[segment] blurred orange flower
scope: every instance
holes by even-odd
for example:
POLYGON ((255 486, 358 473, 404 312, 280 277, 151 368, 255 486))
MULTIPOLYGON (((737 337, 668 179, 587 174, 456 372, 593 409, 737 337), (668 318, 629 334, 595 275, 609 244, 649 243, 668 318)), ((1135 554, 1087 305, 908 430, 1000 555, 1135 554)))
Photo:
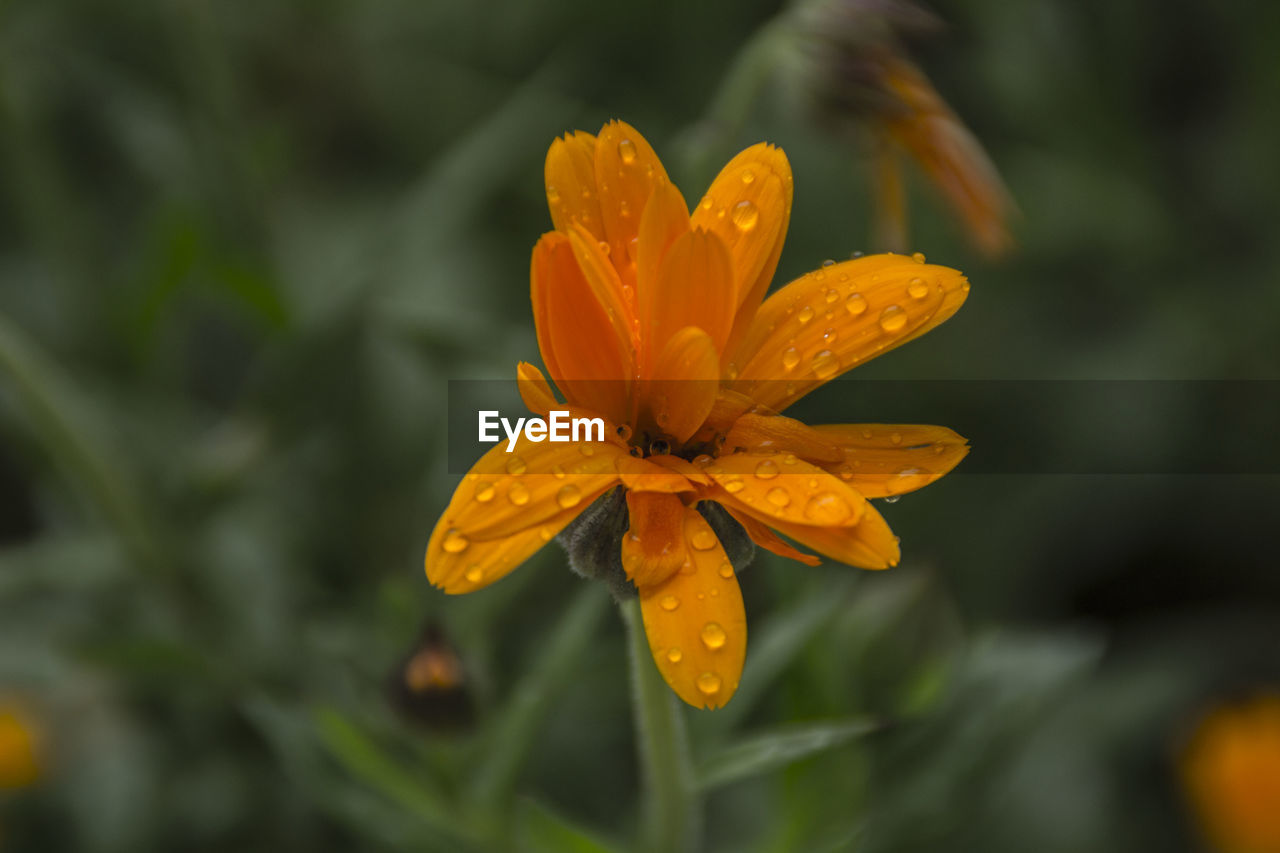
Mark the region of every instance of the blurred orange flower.
POLYGON ((812 565, 818 561, 776 537, 773 530, 844 563, 878 570, 899 562, 899 542, 867 499, 919 489, 951 470, 968 451, 964 439, 943 427, 870 424, 808 426, 779 412, 822 383, 945 322, 965 300, 970 285, 961 273, 914 256, 878 255, 821 267, 764 298, 782 250, 792 202, 792 173, 782 150, 760 143, 733 157, 692 212, 644 137, 625 123, 612 122, 597 137, 580 131, 553 142, 546 160, 546 192, 555 227, 533 249, 530 285, 541 358, 567 403, 559 403, 543 373, 529 364, 518 365, 519 388, 529 409, 543 416, 557 408, 606 420, 606 441, 590 443, 535 443, 522 438, 511 454, 501 443, 466 474, 431 536, 425 560, 428 579, 451 594, 474 591, 506 575, 603 496, 621 487, 619 563, 639 596, 644 626, 657 667, 673 690, 692 706, 720 707, 737 689, 746 649, 745 613, 734 566, 709 518, 711 502, 723 508, 720 518, 763 548, 812 565))
POLYGON ((1218 707, 1201 720, 1184 754, 1182 767, 1184 783, 1193 807, 1208 838, 1221 853, 1280 853, 1280 693, 1267 693, 1245 702, 1218 707))
POLYGON ((39 777, 39 766, 37 761, 36 736, 28 721, 14 709, 0 707, 0 790, 26 787, 34 783, 39 777))

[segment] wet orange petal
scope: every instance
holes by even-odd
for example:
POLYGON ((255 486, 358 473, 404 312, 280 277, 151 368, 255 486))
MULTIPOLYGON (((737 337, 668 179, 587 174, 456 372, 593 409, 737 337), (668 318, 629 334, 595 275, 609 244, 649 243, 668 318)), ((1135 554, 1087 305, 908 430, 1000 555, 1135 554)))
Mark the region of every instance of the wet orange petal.
POLYGON ((626 356, 626 364, 629 376, 634 359, 634 345, 633 332, 634 310, 624 293, 617 271, 610 262, 604 248, 607 244, 596 241, 591 233, 579 225, 574 225, 569 234, 574 254, 583 275, 600 305, 604 307, 607 316, 626 356))
POLYGON ((621 551, 622 563, 628 577, 639 588, 657 585, 666 580, 688 560, 683 528, 685 507, 680 498, 673 494, 628 491, 626 497, 629 515, 629 528, 623 538, 621 551))
POLYGON ((640 222, 654 187, 669 183, 666 171, 653 149, 639 132, 625 122, 613 121, 601 128, 595 150, 595 175, 600 198, 605 233, 613 263, 618 269, 624 282, 634 285, 635 277, 634 266, 637 262, 637 239, 640 229, 640 222))
POLYGON ((650 459, 643 459, 627 455, 619 457, 615 465, 624 486, 629 490, 639 492, 673 493, 694 491, 694 485, 684 476, 668 468, 656 464, 650 459))
POLYGON ((764 455, 740 453, 717 458, 703 468, 722 492, 715 499, 730 508, 743 510, 765 519, 774 527, 778 521, 800 524, 849 527, 858 524, 867 507, 865 498, 837 477, 791 454, 764 455))
POLYGON ((792 559, 811 566, 819 565, 821 561, 816 556, 800 552, 780 538, 764 523, 742 512, 726 508, 727 512, 741 525, 749 537, 756 545, 788 559, 792 559))
POLYGON ((696 327, 686 327, 673 334, 655 362, 652 379, 647 385, 646 400, 654 422, 663 433, 672 437, 678 442, 684 442, 697 431, 714 405, 718 387, 719 364, 714 342, 704 330, 696 327))
POLYGON ((878 424, 814 426, 813 430, 839 447, 843 459, 833 463, 823 463, 822 467, 839 477, 868 498, 905 494, 930 484, 950 471, 967 455, 969 448, 965 439, 949 429, 937 426, 878 424))
POLYGON ((684 532, 689 562, 662 584, 638 588, 646 633, 655 663, 669 686, 688 704, 701 708, 722 707, 732 696, 738 686, 745 657, 747 630, 742 597, 734 570, 710 526, 694 507, 684 508, 684 532))
POLYGON ((627 452, 617 444, 609 442, 570 443, 532 442, 521 436, 512 453, 507 453, 505 439, 486 453, 473 467, 457 488, 439 524, 454 531, 467 542, 504 538, 546 522, 564 510, 582 508, 619 482, 615 461, 627 452))
POLYGON ((732 342, 739 341, 745 333, 773 277, 785 238, 792 200, 792 178, 789 164, 783 151, 764 142, 742 151, 725 166, 692 214, 692 225, 709 229, 718 235, 729 250, 734 272, 733 327, 732 342))
POLYGON ((877 255, 823 267, 787 285, 764 302, 742 350, 750 354, 732 387, 779 411, 817 386, 874 357, 916 337, 948 319, 966 299, 969 285, 964 276, 955 270, 897 255, 877 255))
POLYGON ((860 521, 853 527, 824 527, 786 522, 757 511, 756 507, 734 507, 736 511, 752 516, 799 543, 821 553, 834 560, 865 569, 884 569, 897 565, 901 556, 898 541, 880 514, 874 507, 867 505, 860 521))
POLYGON ((547 155, 544 169, 547 198, 553 222, 557 230, 567 234, 575 221, 586 228, 599 240, 606 238, 596 185, 594 161, 597 138, 587 133, 578 131, 553 141, 547 155))
POLYGON ((531 266, 531 297, 539 346, 551 377, 570 402, 604 414, 615 423, 625 422, 627 416, 631 369, 630 342, 620 339, 613 320, 582 273, 568 237, 557 231, 543 236, 534 249, 531 266))
POLYGON ((690 232, 689 215, 684 198, 672 184, 668 182, 655 187, 644 209, 639 229, 637 250, 637 312, 643 328, 648 329, 659 309, 658 277, 662 263, 675 240, 690 232))
POLYGON ((462 594, 485 587, 508 574, 554 537, 588 505, 584 502, 577 507, 557 513, 541 524, 508 537, 486 541, 470 541, 441 520, 434 530, 428 545, 425 560, 426 575, 432 584, 451 594, 462 594))
POLYGON ((812 462, 844 462, 844 455, 833 440, 816 432, 800 421, 780 415, 767 415, 747 413, 739 417, 727 434, 721 452, 728 455, 739 449, 754 453, 773 453, 790 452, 812 462))
POLYGON ((647 314, 641 318, 641 336, 649 340, 650 352, 660 352, 674 333, 687 326, 696 326, 708 333, 718 354, 723 351, 732 321, 732 268, 728 253, 720 239, 710 232, 696 228, 679 236, 671 245, 660 266, 654 292, 643 300, 647 314))
POLYGON ((559 405, 549 384, 542 373, 534 366, 526 362, 519 362, 517 368, 517 386, 522 399, 528 409, 541 416, 546 416, 548 412, 559 405))
POLYGON ((705 486, 711 484, 710 478, 698 468, 688 461, 676 456, 666 454, 647 457, 647 461, 653 464, 661 466, 678 474, 690 482, 705 486))

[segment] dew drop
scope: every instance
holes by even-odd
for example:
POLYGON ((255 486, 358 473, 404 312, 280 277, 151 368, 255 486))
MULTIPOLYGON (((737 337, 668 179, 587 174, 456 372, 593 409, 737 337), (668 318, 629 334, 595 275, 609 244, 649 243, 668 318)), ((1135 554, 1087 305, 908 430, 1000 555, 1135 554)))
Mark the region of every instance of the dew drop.
POLYGON ((771 459, 765 459, 758 464, 755 471, 755 476, 760 479, 764 480, 768 480, 778 476, 779 471, 777 464, 771 459))
POLYGON ((797 320, 803 324, 809 322, 813 317, 815 313, 814 309, 810 306, 804 306, 797 315, 797 320))
POLYGON ((455 529, 450 529, 446 534, 442 544, 443 549, 448 553, 455 554, 461 553, 467 549, 469 545, 469 540, 455 529))
POLYGON ((798 458, 795 454, 789 453, 784 456, 783 461, 784 465, 794 465, 798 463, 798 458))
POLYGON ((722 563, 718 569, 718 574, 725 579, 731 579, 734 575, 734 571, 730 562, 726 561, 722 563))
POLYGON ((729 381, 733 381, 737 379, 739 375, 739 369, 736 363, 730 362, 726 370, 726 377, 729 381))
POLYGON ((708 622, 703 627, 700 633, 700 637, 703 644, 710 650, 715 650, 724 646, 727 639, 724 629, 717 622, 708 622))
POLYGON ((822 335, 822 341, 829 345, 835 342, 838 337, 837 331, 833 328, 827 328, 822 335))
POLYGON ((480 567, 476 566, 466 571, 464 576, 467 581, 472 584, 479 583, 483 576, 483 571, 480 567))
POLYGON ((909 282, 907 290, 909 295, 916 300, 922 300, 928 295, 929 287, 922 278, 914 278, 909 282))
POLYGON ((827 259, 822 262, 822 267, 830 267, 834 266, 836 262, 832 259, 827 259))
POLYGON ((696 684, 699 691, 708 696, 714 695, 720 690, 722 682, 719 676, 710 672, 703 672, 697 679, 696 684))
POLYGON ((700 205, 703 210, 709 210, 714 206, 714 201, 710 195, 706 195, 701 199, 700 205))
POLYGON ((740 232, 748 232, 755 227, 759 219, 759 210, 751 200, 744 200, 737 203, 733 209, 731 218, 734 225, 740 232))
POLYGON ((474 499, 478 502, 485 503, 490 501, 494 497, 495 491, 493 484, 490 482, 484 482, 477 486, 474 495, 474 499))
POLYGON ((691 543, 694 549, 701 551, 705 551, 710 550, 715 547, 718 541, 716 536, 711 530, 703 528, 696 531, 691 538, 691 543))
POLYGON ((538 531, 540 537, 544 542, 548 542, 554 537, 554 531, 552 527, 545 525, 540 527, 538 531))
POLYGON ((678 647, 673 647, 667 651, 666 657, 670 663, 679 663, 683 657, 682 651, 678 647))
POLYGON ((579 447, 580 453, 585 457, 590 457, 594 455, 596 451, 594 446, 590 442, 580 443, 579 447))
POLYGON ((824 350, 814 355, 812 363, 812 368, 815 375, 822 379, 827 379, 836 374, 839 369, 839 359, 829 350, 824 350))
POLYGON ((840 296, 839 291, 833 288, 826 291, 825 296, 825 301, 830 304, 838 301, 840 296))
POLYGON ((527 465, 523 459, 518 455, 514 455, 506 462, 506 469, 509 474, 516 476, 524 474, 527 470, 527 465))
POLYGON ((900 432, 895 432, 891 434, 890 439, 891 443, 896 446, 902 444, 903 438, 900 432))
POLYGON ((924 254, 920 252, 917 252, 912 255, 913 262, 914 261, 921 264, 925 263, 926 258, 924 254))
POLYGON ((742 174, 741 178, 743 185, 749 185, 753 183, 756 176, 751 170, 745 170, 742 174))
POLYGON ((650 455, 660 456, 670 454, 670 443, 661 439, 656 439, 650 445, 650 455))
POLYGON ((566 476, 564 469, 560 465, 556 464, 557 465, 553 465, 551 470, 553 475, 558 479, 562 479, 566 476))
POLYGON ((779 508, 783 508, 790 504, 791 500, 789 493, 784 489, 780 487, 775 487, 770 489, 766 496, 767 500, 773 505, 779 508))
POLYGON ((508 491, 508 498, 513 505, 522 506, 528 503, 530 499, 530 493, 528 489, 524 484, 518 482, 512 484, 508 491))
POLYGON ((798 350, 794 347, 790 347, 782 354, 782 362, 784 369, 789 371, 794 369, 799 364, 800 358, 798 350))
POLYGON ((740 480, 733 480, 724 484, 723 487, 726 491, 732 494, 740 491, 745 487, 743 482, 740 480))
POLYGON ((554 205, 559 203, 560 199, 560 195, 558 189, 553 185, 547 185, 546 192, 549 203, 554 205))
POLYGON ((557 494, 557 504, 563 509, 569 509, 581 502, 582 496, 580 490, 575 486, 570 484, 562 487, 557 494))
POLYGON ((668 612, 676 610, 679 606, 679 599, 672 595, 667 595, 660 600, 659 604, 662 609, 668 612))
POLYGON ((894 303, 884 308, 880 315, 879 324, 883 331, 887 333, 893 333, 899 331, 905 327, 908 318, 904 309, 894 303))
POLYGON ((618 153, 619 157, 624 164, 629 165, 633 164, 636 160, 637 156, 637 151, 634 142, 629 139, 623 139, 618 144, 618 153))
POLYGON ((896 503, 901 498, 901 494, 893 494, 889 495, 886 495, 883 499, 885 503, 890 504, 896 503))
POLYGON ((700 468, 705 468, 712 464, 714 458, 706 454, 701 454, 692 460, 694 465, 700 468))
POLYGON ((817 525, 830 526, 841 524, 849 518, 853 511, 848 502, 840 495, 830 492, 823 492, 813 496, 807 501, 803 513, 806 519, 817 525))
POLYGON ((627 424, 622 424, 617 427, 616 430, 617 435, 624 441, 629 440, 632 435, 632 428, 627 424))
POLYGON ((845 305, 849 314, 856 317, 864 313, 867 309, 867 300, 859 293, 855 292, 850 294, 846 299, 845 305))

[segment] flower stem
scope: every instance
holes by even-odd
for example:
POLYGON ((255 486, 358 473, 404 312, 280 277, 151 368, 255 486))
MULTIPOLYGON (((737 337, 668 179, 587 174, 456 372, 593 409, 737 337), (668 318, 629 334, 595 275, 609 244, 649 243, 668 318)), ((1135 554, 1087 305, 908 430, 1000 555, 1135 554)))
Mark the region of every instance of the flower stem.
POLYGON ((623 602, 621 610, 628 630, 637 743, 645 790, 642 841, 642 849, 660 851, 683 851, 695 849, 700 831, 700 800, 695 789, 682 708, 653 663, 643 624, 638 598, 623 602))

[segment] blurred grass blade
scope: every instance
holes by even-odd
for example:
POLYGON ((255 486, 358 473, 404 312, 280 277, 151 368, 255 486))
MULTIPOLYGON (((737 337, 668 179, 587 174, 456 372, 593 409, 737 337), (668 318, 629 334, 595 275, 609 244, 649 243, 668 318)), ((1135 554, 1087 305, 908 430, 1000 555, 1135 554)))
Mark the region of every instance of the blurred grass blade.
POLYGON ((698 770, 698 785, 706 791, 747 778, 772 772, 794 762, 843 744, 877 730, 881 724, 872 718, 859 717, 848 719, 790 726, 743 740, 723 750, 701 764, 698 770))
POLYGON ((161 553, 125 471, 117 465, 123 454, 112 453, 108 442, 100 433, 102 426, 99 418, 86 409, 69 376, 31 340, 4 315, 0 315, 0 392, 10 391, 12 403, 24 419, 34 439, 43 445, 63 475, 99 509, 140 564, 152 569, 163 568, 161 553))
POLYGON ((784 612, 770 618, 759 631, 752 635, 750 649, 739 688, 733 700, 709 720, 720 730, 727 731, 748 714, 772 686, 775 679, 784 671, 812 637, 825 627, 838 609, 849 602, 849 594, 855 584, 853 577, 845 577, 836 582, 814 584, 811 592, 784 612))
POLYGON ((462 841, 474 841, 476 834, 463 823, 456 808, 390 756, 347 719, 333 709, 320 709, 315 714, 315 725, 321 741, 337 761, 343 765, 351 774, 369 785, 440 833, 462 841))
POLYGON ((515 849, 521 853, 615 853, 618 849, 601 841, 592 834, 550 810, 537 801, 525 799, 518 804, 515 817, 514 836, 516 843, 515 849))
POLYGON ((593 584, 584 586, 557 625, 556 631, 537 656, 536 664, 528 671, 505 704, 505 708, 485 737, 486 751, 475 776, 472 792, 477 801, 488 806, 496 806, 508 799, 525 758, 555 700, 572 676, 595 635, 600 620, 607 608, 607 599, 602 589, 593 584))

